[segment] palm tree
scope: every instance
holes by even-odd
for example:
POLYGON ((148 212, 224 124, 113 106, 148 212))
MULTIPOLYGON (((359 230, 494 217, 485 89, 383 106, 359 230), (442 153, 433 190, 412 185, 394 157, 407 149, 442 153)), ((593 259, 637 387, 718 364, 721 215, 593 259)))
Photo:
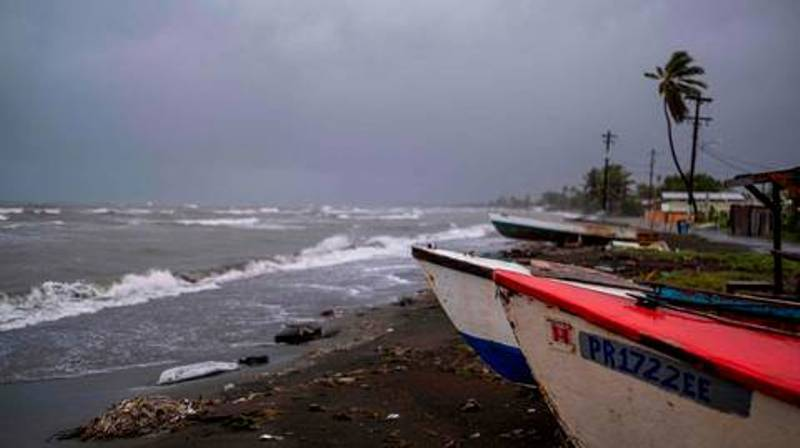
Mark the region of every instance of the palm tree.
POLYGON ((693 184, 692 179, 687 178, 680 164, 675 150, 672 127, 672 120, 679 124, 686 120, 688 113, 688 109, 685 102, 686 97, 700 96, 701 90, 707 88, 706 83, 696 77, 704 74, 705 70, 701 67, 693 64, 695 60, 685 51, 677 51, 672 54, 665 67, 656 66, 655 72, 645 72, 644 76, 658 81, 658 93, 663 99, 664 114, 667 124, 668 139, 673 161, 688 193, 690 203, 696 216, 697 208, 692 189, 693 184))

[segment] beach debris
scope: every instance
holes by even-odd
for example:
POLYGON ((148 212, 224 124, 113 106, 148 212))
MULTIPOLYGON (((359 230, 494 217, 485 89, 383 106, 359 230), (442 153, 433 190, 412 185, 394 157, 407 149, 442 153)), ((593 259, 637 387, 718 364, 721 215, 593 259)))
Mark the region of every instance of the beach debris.
POLYGON ((234 383, 228 383, 223 386, 223 391, 227 392, 228 391, 232 390, 236 387, 234 383))
POLYGON ((308 411, 313 412, 325 412, 326 410, 323 406, 317 403, 310 403, 308 406, 308 411))
POLYGON ((342 411, 334 414, 333 414, 332 418, 335 420, 340 421, 351 421, 353 420, 352 416, 349 413, 342 411))
POLYGON ((285 324, 283 329, 275 335, 275 342, 280 343, 285 343, 295 345, 305 343, 316 339, 333 337, 340 332, 340 328, 332 325, 324 325, 316 321, 298 321, 285 324))
POLYGON ((481 434, 480 432, 476 432, 469 435, 469 439, 476 439, 480 438, 481 434))
POLYGON ((123 400, 113 406, 102 415, 93 419, 90 423, 80 428, 79 437, 83 440, 101 440, 115 438, 129 438, 177 428, 188 418, 197 414, 203 410, 204 405, 202 401, 182 400, 177 400, 162 396, 152 396, 148 397, 139 397, 123 400))
POLYGON ((333 317, 335 316, 335 312, 334 309, 330 308, 322 311, 320 314, 321 317, 333 317))
POLYGON ((607 249, 614 250, 614 249, 631 250, 643 250, 666 251, 670 250, 669 244, 662 240, 646 243, 624 241, 615 241, 610 242, 607 247, 607 249))
POLYGON ((238 361, 239 364, 250 366, 260 365, 269 363, 270 359, 268 355, 259 355, 255 356, 248 356, 240 358, 238 361))
POLYGON ((385 418, 386 421, 396 420, 400 418, 400 415, 397 413, 389 413, 385 418))
POLYGON ((259 425, 255 419, 249 416, 241 415, 236 415, 222 422, 222 425, 234 430, 241 430, 241 431, 258 429, 259 425))
POLYGON ((275 435, 266 433, 259 436, 259 440, 264 441, 280 441, 284 440, 284 437, 279 435, 275 435))
POLYGON ((414 304, 414 298, 410 296, 404 296, 400 298, 394 303, 396 306, 404 307, 409 306, 414 304))
POLYGON ((350 377, 342 376, 340 377, 336 377, 334 380, 337 384, 344 385, 354 384, 357 380, 355 377, 350 377))
POLYGON ((340 326, 329 323, 322 326, 322 338, 329 338, 333 337, 337 335, 342 331, 340 326))
POLYGON ((516 440, 520 439, 525 437, 525 430, 520 428, 517 428, 499 435, 500 438, 516 440))
POLYGON ((157 384, 162 385, 170 384, 209 376, 229 371, 239 370, 239 363, 207 361, 171 368, 163 371, 160 376, 157 384))
POLYGON ((477 412, 481 409, 481 405, 480 404, 477 400, 473 398, 469 398, 460 408, 461 413, 462 412, 477 412))

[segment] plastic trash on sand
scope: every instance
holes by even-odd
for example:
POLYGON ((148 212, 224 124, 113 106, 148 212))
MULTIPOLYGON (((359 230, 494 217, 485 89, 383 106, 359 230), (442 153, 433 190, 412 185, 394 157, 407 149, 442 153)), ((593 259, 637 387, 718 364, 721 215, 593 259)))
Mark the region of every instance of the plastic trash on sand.
POLYGON ((160 385, 170 384, 204 377, 220 373, 239 369, 239 363, 208 361, 171 368, 162 372, 157 383, 160 385))
POLYGON ((113 406, 101 416, 94 419, 88 424, 80 428, 78 436, 84 440, 117 438, 122 437, 135 437, 179 427, 186 419, 202 411, 204 405, 201 401, 177 400, 160 396, 153 396, 149 397, 138 397, 124 400, 113 406))

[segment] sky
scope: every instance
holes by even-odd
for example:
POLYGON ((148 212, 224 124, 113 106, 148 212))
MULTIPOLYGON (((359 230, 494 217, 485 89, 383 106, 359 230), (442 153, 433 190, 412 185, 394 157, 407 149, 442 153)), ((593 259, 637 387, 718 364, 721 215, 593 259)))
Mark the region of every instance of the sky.
MULTIPOLYGON (((579 183, 584 172, 603 163, 602 133, 609 129, 619 135, 610 159, 628 167, 640 181, 646 179, 651 147, 657 150, 656 175, 674 174, 668 153, 666 127, 654 81, 644 78, 642 72, 664 64, 673 50, 688 50, 705 69, 712 103, 702 111, 714 120, 700 131, 706 150, 700 154, 699 169, 720 177, 800 164, 800 50, 800 1, 651 1, 421 0, 86 1, 1 0, 0 15, 0 200, 67 202, 140 201, 281 204, 314 203, 390 204, 476 203, 505 194, 537 193, 579 183)), ((690 143, 689 126, 678 128, 678 152, 686 160, 690 143)))

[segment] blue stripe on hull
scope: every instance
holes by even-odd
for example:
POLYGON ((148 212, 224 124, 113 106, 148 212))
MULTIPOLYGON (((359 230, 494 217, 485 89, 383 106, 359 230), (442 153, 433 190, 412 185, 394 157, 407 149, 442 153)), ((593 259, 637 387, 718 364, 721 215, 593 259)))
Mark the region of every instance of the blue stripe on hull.
POLYGON ((519 348, 484 339, 478 338, 464 333, 460 333, 465 340, 477 353, 484 362, 491 367, 494 371, 508 380, 513 382, 525 384, 533 384, 533 376, 523 354, 519 348))

